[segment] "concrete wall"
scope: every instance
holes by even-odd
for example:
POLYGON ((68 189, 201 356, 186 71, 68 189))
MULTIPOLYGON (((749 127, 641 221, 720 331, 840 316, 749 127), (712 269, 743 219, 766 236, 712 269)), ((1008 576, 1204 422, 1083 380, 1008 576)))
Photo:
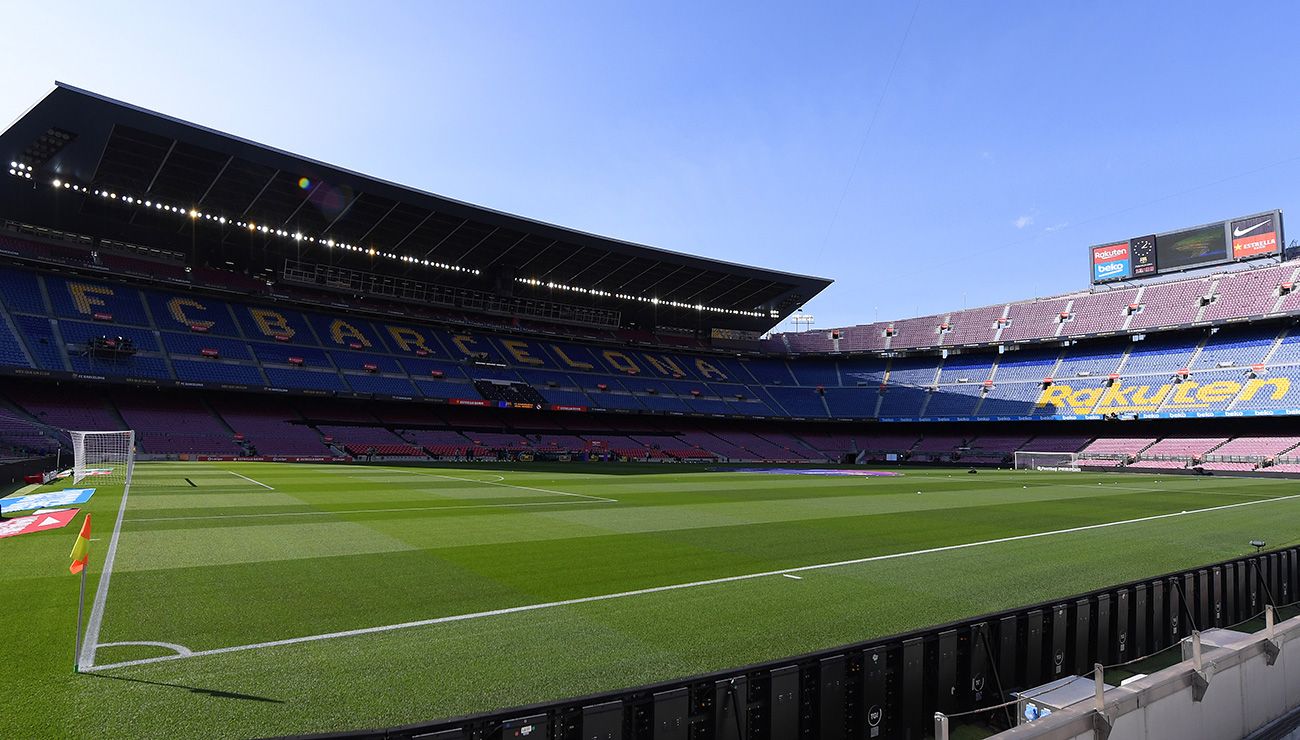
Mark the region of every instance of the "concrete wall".
MULTIPOLYGON (((1110 740, 1206 740, 1243 738, 1300 705, 1300 616, 1275 626, 1275 640, 1281 651, 1273 665, 1268 665, 1263 631, 1224 648, 1206 649, 1202 655, 1203 671, 1210 681, 1201 701, 1194 701, 1194 666, 1189 660, 1104 693, 1106 712, 1111 724, 1110 740)), ((1095 740, 1100 725, 1091 700, 995 736, 1000 739, 1071 740, 1095 740)))

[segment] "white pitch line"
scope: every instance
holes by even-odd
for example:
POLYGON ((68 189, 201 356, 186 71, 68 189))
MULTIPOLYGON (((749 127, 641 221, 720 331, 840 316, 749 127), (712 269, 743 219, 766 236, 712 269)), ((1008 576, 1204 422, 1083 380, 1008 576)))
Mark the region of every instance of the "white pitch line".
MULTIPOLYGON (((503 482, 505 477, 494 475, 499 481, 479 480, 404 468, 380 467, 370 467, 358 468, 358 470, 364 470, 390 472, 435 477, 451 480, 512 488, 537 492, 583 498, 594 501, 609 502, 617 502, 617 499, 584 494, 525 486, 503 482)), ((339 472, 347 474, 347 470, 339 468, 339 472)))
POLYGON ((474 613, 448 616, 374 627, 363 628, 242 645, 196 651, 187 656, 164 656, 126 661, 92 667, 98 671, 204 656, 290 645, 377 633, 527 612, 551 608, 598 602, 630 597, 779 576, 790 577, 790 574, 960 550, 989 545, 1047 537, 1189 515, 1257 505, 1271 502, 1299 499, 1300 493, 1276 498, 1244 502, 1075 527, 876 556, 676 584, 646 588, 622 592, 504 608, 474 613))
POLYGON ((172 643, 151 641, 122 641, 124 642, 102 643, 97 647, 141 646, 158 647, 174 651, 178 657, 185 657, 193 654, 190 649, 182 645, 172 643))
POLYGON ((99 580, 88 621, 81 652, 78 658, 78 669, 84 672, 93 667, 114 561, 119 542, 120 530, 124 519, 130 487, 129 480, 125 482, 117 516, 103 563, 103 571, 99 580))
POLYGON ((276 512, 245 514, 185 516, 177 517, 131 518, 131 522, 186 521, 193 520, 254 518, 331 515, 446 510, 478 509, 483 508, 503 508, 572 505, 590 503, 618 503, 612 499, 605 501, 559 501, 504 504, 460 505, 446 506, 408 507, 296 512, 276 512))
POLYGON ((781 574, 786 578, 791 579, 798 580, 802 580, 802 577, 788 573, 781 574))
POLYGON ((265 484, 246 476, 233 471, 226 470, 223 472, 226 472, 241 478, 269 490, 275 490, 272 486, 265 484))
POLYGON ((583 498, 595 501, 610 502, 618 502, 614 499, 584 494, 546 489, 499 482, 477 480, 442 474, 428 473, 421 471, 408 471, 416 474, 466 482, 477 483, 485 485, 492 485, 525 490, 583 498))

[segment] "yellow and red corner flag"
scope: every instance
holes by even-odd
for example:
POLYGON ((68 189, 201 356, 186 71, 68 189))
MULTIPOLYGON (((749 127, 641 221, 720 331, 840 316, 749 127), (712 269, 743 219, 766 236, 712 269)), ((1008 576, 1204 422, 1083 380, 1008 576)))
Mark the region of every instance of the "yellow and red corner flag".
POLYGON ((74 544, 71 554, 72 562, 69 569, 72 574, 81 573, 88 561, 91 526, 89 512, 84 518, 81 530, 74 544))

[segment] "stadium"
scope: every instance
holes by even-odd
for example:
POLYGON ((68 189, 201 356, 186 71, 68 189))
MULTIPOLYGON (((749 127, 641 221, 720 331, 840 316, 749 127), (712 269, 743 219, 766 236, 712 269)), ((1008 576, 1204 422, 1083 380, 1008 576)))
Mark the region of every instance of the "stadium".
POLYGON ((1300 260, 1286 251, 1281 210, 1205 214, 1087 250, 1091 280, 1078 291, 829 329, 770 333, 833 281, 623 242, 434 195, 59 84, 0 135, 7 174, 0 180, 0 440, 9 480, 0 527, 6 574, 6 736, 506 738, 773 738, 1090 737, 1177 737, 1129 727, 1168 696, 1201 737, 1277 736, 1296 725, 1300 497, 1300 260), (62 566, 83 514, 91 515, 82 601, 62 566), (1075 678, 1087 684, 1083 704, 1034 704, 1034 689, 1075 678))

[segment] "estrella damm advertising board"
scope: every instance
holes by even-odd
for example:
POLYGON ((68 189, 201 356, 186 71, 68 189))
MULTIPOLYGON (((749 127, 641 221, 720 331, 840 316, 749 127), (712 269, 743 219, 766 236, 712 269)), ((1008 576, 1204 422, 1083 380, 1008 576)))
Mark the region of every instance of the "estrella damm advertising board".
POLYGON ((1132 276, 1130 249, 1128 242, 1120 242, 1107 245, 1096 246, 1092 248, 1092 258, 1093 282, 1099 282, 1128 278, 1132 276))
POLYGON ((1275 214, 1271 213, 1234 221, 1231 224, 1232 234, 1232 259, 1241 259, 1254 256, 1274 254, 1278 251, 1278 240, 1275 214))
POLYGON ((1292 381, 1288 377, 1254 378, 1245 381, 1221 380, 1200 382, 1193 376, 1179 383, 1171 382, 1160 384, 1126 384, 1119 380, 1110 386, 1077 388, 1066 382, 1055 382, 1042 390, 1036 402, 1037 411, 1050 411, 1059 415, 1152 413, 1159 409, 1168 411, 1205 409, 1215 407, 1223 408, 1235 399, 1245 402, 1258 398, 1278 401, 1280 407, 1291 399, 1292 381))

